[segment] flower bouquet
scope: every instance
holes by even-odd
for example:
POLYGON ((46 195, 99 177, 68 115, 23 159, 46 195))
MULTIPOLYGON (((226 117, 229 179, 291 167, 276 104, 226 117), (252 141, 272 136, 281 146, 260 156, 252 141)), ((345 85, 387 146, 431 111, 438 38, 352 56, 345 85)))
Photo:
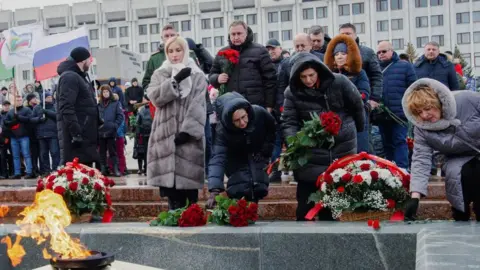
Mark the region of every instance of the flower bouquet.
POLYGON ((338 135, 342 122, 339 116, 333 112, 326 112, 319 115, 315 113, 311 113, 311 120, 304 122, 304 126, 302 128, 295 136, 291 136, 287 138, 287 150, 282 155, 282 163, 290 170, 294 170, 302 167, 306 165, 311 155, 311 149, 314 148, 326 147, 328 149, 332 148, 335 144, 334 136, 338 135))
POLYGON ((65 167, 61 168, 47 176, 38 180, 37 185, 36 192, 40 192, 45 189, 53 190, 56 193, 62 195, 70 211, 74 215, 72 220, 78 220, 89 221, 90 215, 103 216, 102 222, 110 222, 113 217, 113 211, 110 193, 110 188, 116 185, 114 181, 104 176, 97 170, 79 163, 78 158, 74 158, 73 162, 68 162, 65 167))
POLYGON ((204 226, 207 222, 207 217, 205 213, 201 207, 197 204, 192 204, 182 208, 166 211, 161 212, 158 217, 150 222, 150 226, 170 226, 189 227, 204 226))
POLYGON ((307 214, 306 218, 311 220, 323 208, 328 208, 332 213, 333 218, 343 221, 365 221, 371 219, 385 220, 390 218, 396 209, 402 209, 404 203, 409 199, 408 189, 411 176, 399 168, 394 163, 363 152, 362 153, 345 157, 336 161, 323 173, 318 177, 317 184, 320 190, 310 196, 310 200, 316 203, 315 207, 307 214))
MULTIPOLYGON (((239 51, 232 49, 227 49, 225 50, 219 51, 217 55, 220 57, 221 69, 221 73, 225 73, 229 75, 230 76, 233 71, 235 65, 238 64, 240 55, 239 51)), ((226 84, 222 84, 220 87, 218 96, 220 96, 226 93, 226 84)))
POLYGON ((258 203, 248 202, 244 199, 237 200, 226 197, 220 195, 215 198, 217 203, 216 207, 212 210, 210 210, 209 221, 218 225, 230 225, 236 227, 244 227, 250 224, 254 224, 258 219, 258 203))

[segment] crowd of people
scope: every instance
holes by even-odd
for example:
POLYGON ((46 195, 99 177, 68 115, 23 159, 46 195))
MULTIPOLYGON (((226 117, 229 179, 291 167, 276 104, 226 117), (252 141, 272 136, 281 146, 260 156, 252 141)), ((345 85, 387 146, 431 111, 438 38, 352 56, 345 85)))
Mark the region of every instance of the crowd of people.
MULTIPOLYGON (((427 195, 427 186, 434 152, 445 155, 444 171, 446 175, 447 197, 452 205, 453 216, 457 221, 470 218, 469 205, 473 201, 475 214, 480 217, 480 189, 474 177, 479 168, 480 142, 477 129, 480 123, 480 94, 470 91, 458 91, 461 68, 446 54, 440 53, 440 45, 433 41, 425 45, 424 54, 412 63, 407 55, 398 55, 389 41, 382 41, 374 49, 361 45, 354 24, 341 24, 337 35, 329 37, 319 25, 311 27, 310 32, 296 34, 292 54, 283 50, 279 40, 269 39, 264 46, 254 42, 253 32, 244 21, 235 21, 229 26, 228 45, 220 51, 233 50, 240 56, 231 70, 227 71, 224 56, 213 56, 193 39, 180 37, 172 25, 166 25, 162 30, 162 44, 149 60, 141 86, 135 78, 126 85, 125 93, 117 86, 115 78, 98 88, 98 101, 87 74, 91 61, 88 49, 75 48, 68 59, 58 67, 59 79, 56 106, 35 107, 38 97, 33 93, 28 94, 26 105, 4 110, 3 132, 10 140, 16 176, 20 174, 20 152, 25 160, 27 176, 34 175, 33 151, 25 151, 33 145, 29 131, 33 126, 40 146, 40 160, 45 160, 45 149, 52 151, 53 134, 45 130, 57 127, 60 158, 49 170, 78 156, 84 164, 98 163, 102 173, 109 173, 108 156, 115 176, 121 175, 125 169, 121 164, 126 126, 135 130, 134 156, 138 161, 138 173, 147 175, 148 184, 159 187, 161 196, 167 197, 170 210, 198 201, 198 192, 207 180, 210 194, 206 205, 215 206, 215 196, 224 191, 231 197, 257 202, 267 196, 269 183, 279 181, 282 172, 278 169, 267 175, 265 167, 279 158, 287 138, 299 132, 312 113, 334 112, 340 116, 342 125, 332 148, 316 147, 306 165, 293 171, 297 187, 297 220, 301 221, 313 206, 307 199, 316 189, 316 179, 336 159, 359 152, 375 153, 371 136, 372 123, 379 127, 386 157, 403 169, 411 172, 411 198, 406 209, 406 219, 415 219, 420 199, 427 195), (415 144, 411 158, 407 142, 408 127, 413 125, 415 144)), ((331 214, 326 208, 318 214, 318 220, 332 220, 331 214)), ((46 103, 51 104, 50 96, 44 94, 46 103)))

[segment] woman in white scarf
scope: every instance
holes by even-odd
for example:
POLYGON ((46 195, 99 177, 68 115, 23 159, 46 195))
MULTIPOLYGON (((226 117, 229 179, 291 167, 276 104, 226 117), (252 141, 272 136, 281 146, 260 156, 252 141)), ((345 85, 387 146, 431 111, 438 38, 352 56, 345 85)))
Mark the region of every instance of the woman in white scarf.
POLYGON ((187 42, 182 37, 172 37, 165 45, 167 60, 154 73, 147 89, 147 95, 156 109, 154 114, 151 134, 149 139, 147 157, 147 180, 150 185, 159 186, 162 197, 168 197, 169 209, 183 208, 187 202, 194 203, 198 200, 198 189, 203 188, 204 178, 204 129, 206 118, 206 94, 207 84, 204 73, 200 70, 194 61, 188 57, 189 53, 187 42))

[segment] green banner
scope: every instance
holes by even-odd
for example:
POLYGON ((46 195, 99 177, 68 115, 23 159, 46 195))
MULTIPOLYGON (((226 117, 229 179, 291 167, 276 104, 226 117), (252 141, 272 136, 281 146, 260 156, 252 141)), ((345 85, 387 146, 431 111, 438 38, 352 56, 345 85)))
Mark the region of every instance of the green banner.
MULTIPOLYGON (((0 58, 0 80, 6 80, 14 77, 13 74, 13 69, 11 68, 6 68, 0 58)), ((3 39, 0 43, 0 51, 3 46, 5 41, 3 39)))

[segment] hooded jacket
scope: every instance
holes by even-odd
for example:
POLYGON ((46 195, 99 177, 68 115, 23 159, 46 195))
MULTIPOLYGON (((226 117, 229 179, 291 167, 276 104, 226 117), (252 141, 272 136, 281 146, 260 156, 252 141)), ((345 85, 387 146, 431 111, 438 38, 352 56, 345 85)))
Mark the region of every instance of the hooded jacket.
POLYGON ((383 78, 382 74, 376 53, 370 48, 360 44, 359 38, 357 36, 356 42, 359 47, 362 60, 362 67, 365 71, 368 77, 370 84, 371 92, 370 99, 378 102, 382 102, 383 84, 383 78))
POLYGON ((91 84, 87 79, 88 75, 82 72, 74 60, 68 59, 58 66, 57 71, 60 77, 57 89, 57 124, 61 158, 61 165, 71 161, 77 156, 82 163, 88 163, 98 161, 99 157, 97 150, 99 118, 98 114, 97 101, 95 96, 95 92, 91 84), (84 139, 80 147, 75 148, 72 142, 72 138, 76 136, 80 136, 84 139))
POLYGON ((112 77, 113 78, 110 78, 108 83, 111 88, 113 93, 117 94, 119 98, 119 102, 123 110, 127 108, 127 105, 125 101, 125 97, 122 89, 118 86, 117 87, 116 78, 112 77), (109 84, 112 82, 114 83, 114 85, 113 87, 109 84))
POLYGON ((100 126, 98 131, 100 138, 115 138, 118 130, 124 120, 124 115, 120 103, 114 99, 112 91, 110 91, 110 95, 109 99, 104 99, 102 92, 100 98, 98 105, 98 109, 100 117, 103 121, 103 125, 100 126))
POLYGON ((446 86, 451 90, 459 90, 459 85, 454 66, 452 62, 448 61, 447 57, 443 54, 439 54, 439 56, 435 60, 431 61, 426 59, 424 55, 419 58, 414 64, 416 73, 418 78, 428 78, 436 80, 442 83, 446 86))
POLYGON ((412 158, 410 192, 418 192, 424 196, 428 195, 428 186, 433 152, 437 151, 446 156, 446 160, 441 170, 445 172, 445 183, 447 199, 458 211, 465 211, 461 179, 461 173, 463 165, 480 154, 463 141, 480 149, 480 93, 469 91, 462 91, 452 92, 442 83, 432 79, 424 78, 416 81, 406 91, 402 101, 404 112, 407 118, 414 126, 414 134, 415 140, 412 158), (408 109, 407 98, 418 85, 427 85, 434 89, 438 96, 442 107, 442 118, 435 123, 423 122, 417 120, 408 109))
POLYGON ((318 113, 332 111, 338 114, 343 122, 340 130, 338 136, 335 136, 335 144, 332 149, 320 148, 312 149, 312 156, 307 165, 295 171, 295 180, 314 184, 318 176, 325 171, 328 166, 336 159, 352 154, 355 154, 357 150, 357 131, 361 132, 364 128, 364 109, 361 97, 355 86, 348 78, 340 74, 335 74, 330 71, 327 66, 320 62, 316 57, 309 53, 299 53, 293 66, 291 72, 290 84, 285 93, 284 111, 282 115, 283 125, 283 131, 285 138, 293 136, 302 128, 304 121, 311 120, 310 113, 318 113), (300 73, 307 68, 313 68, 317 72, 320 83, 318 89, 309 89, 300 81, 300 73))
MULTIPOLYGON (((253 42, 253 31, 248 26, 246 40, 241 46, 234 46, 229 39, 230 45, 220 50, 233 49, 239 51, 240 55, 239 63, 235 65, 232 74, 229 75, 229 79, 226 86, 228 92, 238 92, 243 96, 252 104, 264 107, 275 108, 275 96, 277 83, 276 78, 277 73, 274 65, 265 47, 259 44, 253 42)), ((209 77, 209 81, 215 88, 219 89, 218 77, 222 72, 222 62, 221 57, 216 56, 209 77)))
POLYGON ((133 112, 134 110, 134 105, 129 103, 133 100, 137 101, 137 105, 138 104, 142 103, 144 95, 144 89, 138 84, 136 85, 138 86, 133 86, 134 81, 135 82, 139 83, 138 82, 137 79, 132 79, 132 86, 126 89, 125 96, 126 104, 127 102, 127 107, 129 112, 133 112))
POLYGON ((275 139, 275 121, 272 115, 263 108, 256 105, 252 105, 242 96, 238 93, 233 92, 222 95, 217 100, 217 114, 221 116, 219 125, 217 125, 215 140, 213 144, 213 154, 209 164, 209 190, 224 190, 224 173, 230 178, 227 184, 227 192, 230 197, 237 198, 247 197, 251 200, 252 198, 261 199, 267 195, 268 191, 268 178, 266 174, 263 170, 268 162, 272 152, 275 139), (235 111, 242 108, 247 111, 249 121, 246 129, 240 129, 234 126, 232 118, 235 111))

